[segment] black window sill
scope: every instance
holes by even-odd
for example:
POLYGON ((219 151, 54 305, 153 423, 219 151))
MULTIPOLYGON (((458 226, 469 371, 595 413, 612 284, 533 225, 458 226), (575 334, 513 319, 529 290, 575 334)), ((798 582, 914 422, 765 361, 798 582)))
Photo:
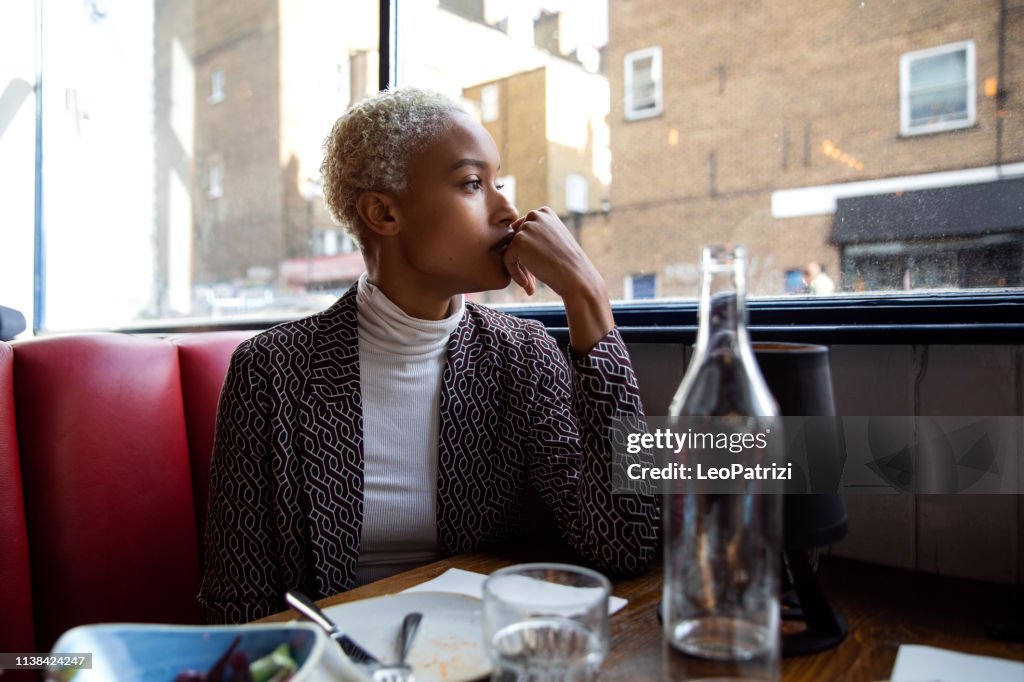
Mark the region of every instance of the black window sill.
MULTIPOLYGON (((880 345, 885 344, 1024 344, 1024 291, 998 291, 903 295, 899 294, 814 297, 759 298, 748 301, 749 328, 754 341, 783 341, 807 343, 880 345)), ((672 343, 693 343, 696 335, 697 303, 691 300, 613 303, 615 320, 624 338, 631 342, 672 343)), ((166 321, 152 325, 132 325, 116 330, 121 332, 161 334, 227 330, 261 330, 283 321, 279 319, 193 321, 176 325, 166 321)), ((568 341, 568 331, 564 310, 558 305, 498 307, 515 316, 539 320, 559 341, 568 341)))
MULTIPOLYGON (((754 341, 780 341, 827 344, 1024 344, 1024 292, 999 291, 901 295, 859 295, 853 296, 764 298, 748 300, 749 330, 754 341)), ((616 322, 625 340, 632 342, 668 342, 693 343, 696 337, 697 302, 690 300, 613 304, 616 322)), ((568 339, 565 314, 561 308, 548 307, 508 309, 513 315, 540 320, 561 342, 568 339)))

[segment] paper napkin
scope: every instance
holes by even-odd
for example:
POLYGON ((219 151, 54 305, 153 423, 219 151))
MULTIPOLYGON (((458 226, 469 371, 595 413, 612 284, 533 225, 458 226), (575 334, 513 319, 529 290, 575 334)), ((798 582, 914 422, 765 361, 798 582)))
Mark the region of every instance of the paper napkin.
MULTIPOLYGON (((483 582, 488 576, 474 572, 452 568, 436 578, 407 589, 405 592, 424 591, 457 593, 481 599, 483 598, 483 582)), ((524 577, 521 579, 527 583, 524 588, 537 595, 539 602, 570 603, 581 588, 553 584, 524 577)), ((616 613, 627 604, 627 600, 616 596, 609 596, 609 615, 616 613)))
POLYGON ((1024 679, 1024 663, 1002 659, 968 654, 921 645, 901 645, 898 651, 891 677, 892 682, 975 682, 981 680, 988 682, 1018 682, 1024 679))

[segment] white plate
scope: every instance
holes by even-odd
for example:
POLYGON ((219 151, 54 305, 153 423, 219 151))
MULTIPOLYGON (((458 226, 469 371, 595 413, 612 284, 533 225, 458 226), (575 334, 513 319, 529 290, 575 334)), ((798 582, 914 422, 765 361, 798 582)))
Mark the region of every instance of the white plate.
POLYGON ((348 634, 361 645, 387 663, 395 660, 396 641, 402 620, 407 613, 418 611, 424 615, 409 655, 409 661, 414 669, 416 682, 468 682, 490 675, 491 666, 483 647, 483 617, 481 600, 458 594, 435 592, 407 592, 326 607, 325 612, 348 634))

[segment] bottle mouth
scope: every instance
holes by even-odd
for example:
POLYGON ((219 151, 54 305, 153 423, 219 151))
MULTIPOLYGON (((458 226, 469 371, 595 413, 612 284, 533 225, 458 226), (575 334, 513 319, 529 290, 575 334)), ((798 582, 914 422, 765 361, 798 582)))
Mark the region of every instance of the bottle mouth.
POLYGON ((728 244, 716 244, 705 246, 702 251, 701 266, 707 272, 718 272, 745 268, 746 250, 744 246, 728 244))

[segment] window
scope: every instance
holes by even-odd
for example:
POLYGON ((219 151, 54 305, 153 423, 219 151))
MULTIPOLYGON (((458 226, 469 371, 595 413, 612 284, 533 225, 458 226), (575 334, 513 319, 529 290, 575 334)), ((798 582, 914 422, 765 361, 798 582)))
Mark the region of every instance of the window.
POLYGON ((484 123, 495 122, 499 117, 499 89, 497 85, 492 84, 483 87, 481 91, 481 116, 484 123))
POLYGON ((627 120, 633 120, 652 117, 661 114, 662 108, 662 53, 660 47, 652 47, 628 53, 625 57, 625 116, 627 120))
POLYGON ((223 165, 218 162, 213 162, 208 169, 208 183, 207 196, 212 199, 216 199, 222 197, 224 193, 223 186, 223 165))
POLYGON ((566 176, 565 184, 566 200, 566 208, 571 213, 583 213, 587 212, 589 205, 587 179, 582 175, 573 173, 566 176))
POLYGON ((627 277, 625 284, 625 297, 627 300, 656 299, 656 275, 652 274, 634 274, 627 277))
POLYGON ((210 104, 215 104, 223 101, 225 96, 224 91, 225 80, 223 70, 219 69, 214 69, 211 73, 211 88, 209 98, 210 104))
POLYGON ((961 128, 974 125, 976 115, 975 92, 975 47, 973 41, 966 41, 908 53, 901 56, 900 65, 900 111, 901 133, 906 136, 961 128))
MULTIPOLYGON (((32 327, 53 331, 165 324, 206 314, 204 293, 225 285, 268 292, 267 315, 298 315, 297 300, 315 310, 361 273, 362 259, 345 236, 320 236, 337 229, 315 190, 324 139, 333 122, 350 104, 379 90, 381 65, 393 84, 433 88, 477 106, 501 153, 504 191, 522 212, 547 204, 556 211, 606 280, 612 299, 633 300, 649 291, 662 300, 693 300, 697 292, 696 264, 701 244, 716 240, 748 245, 750 295, 774 301, 806 296, 799 275, 810 261, 823 265, 842 300, 815 299, 816 311, 858 306, 858 297, 895 294, 917 300, 945 291, 955 296, 1013 296, 1022 285, 1024 160, 1013 93, 1024 91, 1024 73, 1013 57, 1016 16, 985 6, 906 0, 899 3, 817 3, 813 31, 787 31, 806 19, 807 3, 707 3, 586 0, 391 2, 390 30, 380 35, 381 1, 277 3, 106 0, 100 15, 79 0, 41 0, 38 44, 33 3, 0 3, 0 84, 25 82, 29 94, 0 113, 0 178, 6 187, 4 243, 0 253, 0 303, 25 311, 32 327), (42 54, 40 208, 36 213, 33 193, 36 46, 42 54), (44 252, 35 264, 36 217, 44 252), (330 265, 317 252, 336 249, 330 265), (103 306, 81 306, 82 299, 105 301, 103 306), (958 128, 957 134, 917 134, 958 128), (785 31, 787 41, 764 41, 785 31)), ((531 298, 514 288, 478 296, 483 303, 558 304, 557 295, 543 288, 531 298)))

